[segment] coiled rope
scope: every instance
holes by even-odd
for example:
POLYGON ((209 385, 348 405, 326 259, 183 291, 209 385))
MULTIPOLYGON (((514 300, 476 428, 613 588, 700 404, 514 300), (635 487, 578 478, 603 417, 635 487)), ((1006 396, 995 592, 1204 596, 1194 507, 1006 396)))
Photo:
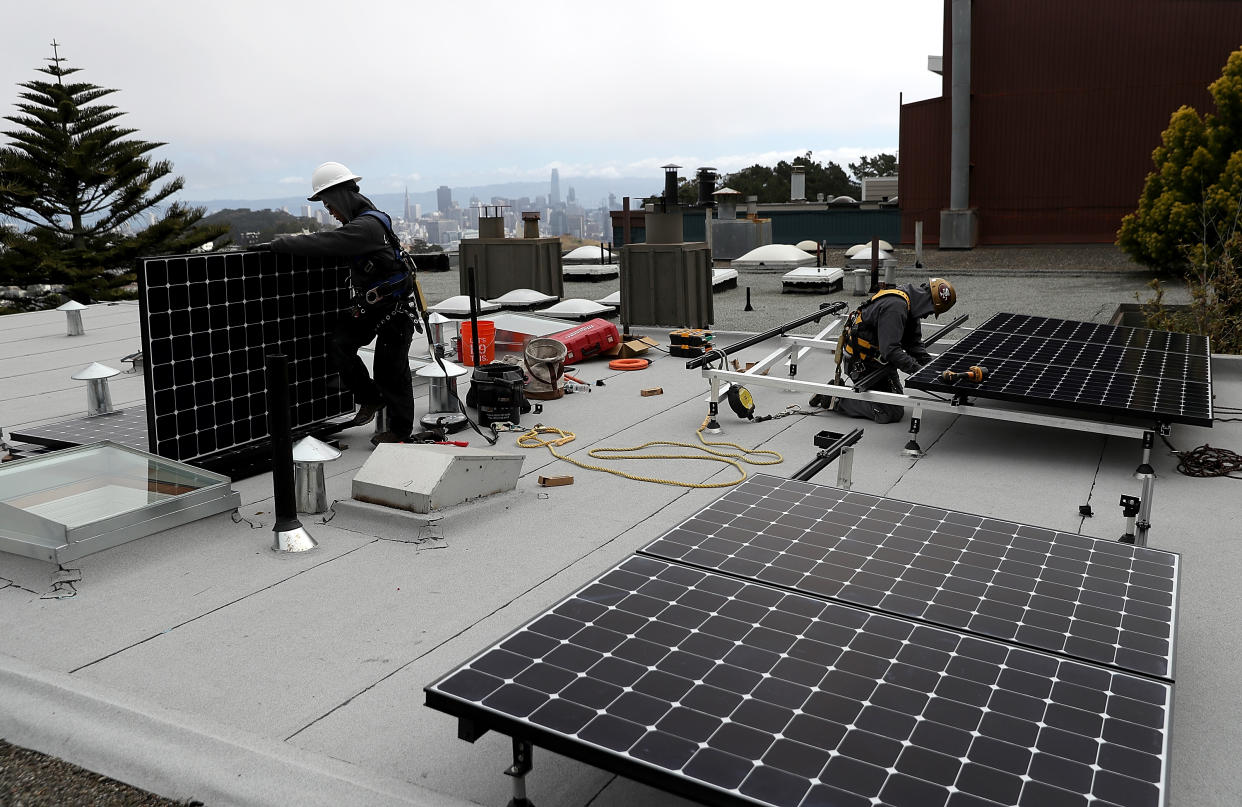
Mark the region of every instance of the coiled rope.
POLYGON ((1233 475, 1242 470, 1242 456, 1230 450, 1211 447, 1208 443, 1188 451, 1174 452, 1179 460, 1177 467, 1178 472, 1190 477, 1216 477, 1227 476, 1233 478, 1242 478, 1233 475))
POLYGON ((556 449, 577 439, 575 433, 540 424, 518 437, 517 446, 525 448, 546 447, 555 457, 585 469, 599 471, 634 480, 690 488, 719 488, 737 485, 748 477, 741 463, 760 466, 773 465, 783 462, 783 456, 776 451, 760 449, 749 449, 731 442, 705 440, 701 435, 710 420, 706 418, 695 433, 702 446, 683 442, 657 440, 630 447, 602 447, 590 449, 587 453, 592 458, 604 460, 680 459, 712 461, 730 465, 738 471, 740 477, 731 481, 708 483, 695 483, 627 473, 600 465, 587 463, 559 453, 556 449), (693 449, 707 454, 655 453, 635 453, 653 446, 673 446, 693 449), (736 453, 715 450, 712 446, 737 449, 736 453), (759 455, 767 455, 773 459, 753 459, 759 455))

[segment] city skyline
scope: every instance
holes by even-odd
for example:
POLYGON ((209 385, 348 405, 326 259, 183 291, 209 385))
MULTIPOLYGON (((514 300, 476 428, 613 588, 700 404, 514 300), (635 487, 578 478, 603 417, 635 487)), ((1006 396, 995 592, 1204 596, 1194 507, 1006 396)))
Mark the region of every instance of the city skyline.
POLYGON ((136 137, 166 144, 152 153, 186 179, 185 200, 262 199, 300 195, 315 164, 335 159, 361 175, 371 193, 545 180, 555 167, 565 188, 579 178, 660 178, 660 165, 712 166, 724 173, 813 152, 816 159, 844 165, 864 154, 896 152, 899 103, 940 95, 940 77, 928 72, 927 57, 942 50, 942 7, 924 0, 887 0, 867 5, 778 0, 757 13, 753 4, 726 0, 708 7, 638 1, 621 8, 599 8, 551 0, 533 8, 481 0, 466 18, 445 6, 376 1, 362 14, 341 14, 321 2, 251 4, 220 0, 209 14, 177 4, 132 0, 121 14, 108 4, 69 0, 62 3, 18 6, 5 13, 10 39, 0 51, 0 115, 14 114, 20 83, 40 78, 54 38, 76 79, 119 91, 103 100, 126 114, 119 124, 137 129, 136 137), (376 40, 377 26, 393 34, 376 40))

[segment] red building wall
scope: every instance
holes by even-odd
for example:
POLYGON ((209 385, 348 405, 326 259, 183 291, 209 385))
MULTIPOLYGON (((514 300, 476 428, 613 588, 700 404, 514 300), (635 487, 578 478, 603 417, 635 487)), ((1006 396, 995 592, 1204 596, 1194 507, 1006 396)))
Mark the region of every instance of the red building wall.
MULTIPOLYGON (((972 5, 971 206, 978 210, 980 244, 1113 242, 1122 216, 1133 210, 1147 174, 1152 169, 1151 154, 1174 111, 1185 103, 1202 113, 1214 110, 1206 86, 1218 78, 1230 53, 1242 47, 1242 2, 1227 0, 974 0, 972 5)), ((900 200, 903 212, 903 241, 913 242, 915 221, 923 220, 925 244, 938 243, 939 211, 948 207, 952 33, 949 12, 952 0, 945 0, 943 97, 902 105, 900 124, 900 200)))

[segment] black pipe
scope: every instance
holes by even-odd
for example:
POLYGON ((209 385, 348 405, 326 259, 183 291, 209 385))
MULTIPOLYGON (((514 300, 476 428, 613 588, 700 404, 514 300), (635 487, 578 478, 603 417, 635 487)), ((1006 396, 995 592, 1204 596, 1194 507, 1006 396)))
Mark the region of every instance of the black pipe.
MULTIPOLYGON (((925 347, 932 344, 950 332, 964 324, 968 320, 969 315, 964 314, 946 324, 936 333, 926 339, 923 343, 925 347)), ((854 391, 863 391, 867 389, 867 385, 876 379, 892 370, 888 365, 877 368, 854 384, 854 391)))
POLYGON ((796 319, 765 332, 746 338, 727 347, 711 351, 688 361, 686 365, 686 369, 694 369, 702 366, 715 359, 726 360, 728 352, 740 350, 774 337, 784 335, 787 331, 812 321, 817 321, 826 315, 835 314, 848 308, 848 304, 844 301, 829 303, 821 303, 820 309, 813 313, 796 319))
POLYGON ((267 389, 268 423, 271 445, 275 523, 273 528, 276 533, 289 532, 303 527, 297 517, 294 475, 293 452, 288 385, 288 360, 285 354, 268 354, 265 359, 265 370, 267 389))
POLYGON ((751 302, 751 287, 746 287, 746 301, 745 306, 743 310, 747 312, 755 310, 754 309, 751 302))
POLYGON ((863 434, 863 428, 857 428, 847 434, 841 435, 831 444, 819 452, 816 457, 796 472, 790 479, 800 481, 808 481, 834 461, 838 459, 844 448, 856 444, 861 438, 863 434))
POLYGON ((476 297, 476 266, 470 265, 467 270, 469 300, 472 343, 472 355, 475 368, 480 365, 480 353, 478 335, 478 309, 476 297))

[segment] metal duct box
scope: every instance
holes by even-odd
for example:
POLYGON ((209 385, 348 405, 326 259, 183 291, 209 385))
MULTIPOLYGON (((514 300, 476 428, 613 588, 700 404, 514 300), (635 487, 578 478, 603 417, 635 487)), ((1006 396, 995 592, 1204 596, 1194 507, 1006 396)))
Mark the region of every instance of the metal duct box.
POLYGON ((523 456, 465 447, 411 444, 380 444, 354 477, 351 496, 356 500, 424 514, 482 497, 512 490, 516 487, 523 461, 523 456))
POLYGON ((712 251, 714 260, 733 260, 758 247, 773 243, 771 219, 717 219, 712 221, 712 251))
POLYGON ((623 246, 621 252, 620 292, 621 298, 620 319, 625 326, 637 325, 708 328, 714 319, 711 250, 705 242, 674 244, 636 244, 623 246))
POLYGON ((478 238, 462 240, 459 247, 460 263, 460 294, 469 294, 469 268, 474 267, 476 274, 476 296, 482 299, 493 299, 516 289, 531 289, 561 298, 564 292, 560 240, 556 238, 478 238))

